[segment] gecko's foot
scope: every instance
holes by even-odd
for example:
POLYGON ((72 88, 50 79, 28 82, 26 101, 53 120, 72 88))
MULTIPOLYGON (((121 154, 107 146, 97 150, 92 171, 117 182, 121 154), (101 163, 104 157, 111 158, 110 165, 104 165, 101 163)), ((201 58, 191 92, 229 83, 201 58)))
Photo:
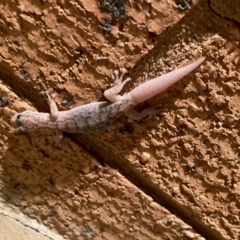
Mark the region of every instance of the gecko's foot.
POLYGON ((128 71, 126 70, 128 69, 122 68, 119 70, 121 71, 117 70, 114 71, 112 76, 113 82, 111 85, 111 88, 105 91, 104 94, 104 95, 109 101, 114 102, 115 102, 121 98, 121 96, 117 94, 122 90, 122 89, 127 82, 131 80, 131 78, 129 77, 125 79, 124 78, 128 71), (118 73, 120 72, 121 74, 118 73))
MULTIPOLYGON (((121 73, 119 77, 119 70, 114 70, 112 77, 113 81, 113 84, 110 86, 119 86, 117 87, 121 86, 123 87, 126 83, 127 82, 131 80, 131 78, 129 78, 129 77, 124 80, 123 81, 124 76, 128 73, 127 69, 123 68, 120 68, 120 73, 121 73)), ((121 90, 120 88, 119 93, 121 90)))
POLYGON ((55 144, 54 145, 57 147, 60 147, 61 145, 61 140, 63 139, 63 135, 62 132, 58 131, 55 131, 55 135, 52 137, 51 142, 55 144))
POLYGON ((147 108, 143 110, 143 111, 146 116, 153 117, 157 119, 158 119, 159 114, 161 116, 167 115, 166 114, 168 113, 168 108, 162 108, 162 106, 158 105, 156 106, 155 106, 151 108, 147 108))
POLYGON ((135 120, 139 120, 145 117, 149 116, 157 118, 158 115, 166 115, 168 111, 168 109, 166 108, 162 108, 162 107, 160 104, 153 107, 144 109, 140 112, 139 112, 134 109, 132 109, 125 114, 125 115, 131 119, 135 120))

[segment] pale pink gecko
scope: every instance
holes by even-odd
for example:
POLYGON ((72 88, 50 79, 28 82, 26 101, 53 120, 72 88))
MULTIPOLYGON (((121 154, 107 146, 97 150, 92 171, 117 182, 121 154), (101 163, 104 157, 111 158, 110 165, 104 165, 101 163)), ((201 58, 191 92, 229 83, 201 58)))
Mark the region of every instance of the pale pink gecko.
POLYGON ((206 58, 201 58, 196 61, 179 69, 174 70, 164 75, 157 77, 142 84, 123 96, 118 94, 126 83, 132 79, 128 78, 122 80, 127 72, 125 68, 121 69, 121 76, 119 76, 119 71, 114 71, 114 75, 112 77, 114 81, 112 87, 104 92, 104 95, 108 101, 100 102, 96 102, 76 107, 67 111, 59 111, 55 103, 46 90, 46 93, 50 107, 50 113, 45 113, 29 111, 25 111, 14 115, 11 119, 11 123, 21 131, 32 131, 44 128, 73 133, 77 133, 92 132, 103 129, 109 126, 119 117, 124 114, 133 119, 138 120, 148 115, 163 114, 163 110, 159 110, 159 105, 152 108, 148 108, 140 112, 138 112, 133 108, 140 103, 158 94, 188 74, 200 65, 206 58))

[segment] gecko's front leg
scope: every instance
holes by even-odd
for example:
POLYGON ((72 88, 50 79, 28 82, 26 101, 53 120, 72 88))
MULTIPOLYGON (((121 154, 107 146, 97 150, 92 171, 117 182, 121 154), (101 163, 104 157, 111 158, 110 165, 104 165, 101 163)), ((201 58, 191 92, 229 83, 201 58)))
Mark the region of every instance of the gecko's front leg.
POLYGON ((60 147, 61 145, 61 141, 63 138, 63 133, 59 130, 55 130, 54 132, 54 136, 52 137, 50 141, 53 142, 56 147, 60 147))
MULTIPOLYGON (((45 90, 45 93, 48 99, 48 103, 50 108, 50 118, 52 121, 56 121, 59 115, 59 111, 57 106, 54 100, 50 95, 47 90, 46 92, 45 90)), ((54 141, 54 145, 58 147, 60 146, 60 143, 63 137, 63 135, 61 131, 59 130, 54 131, 55 134, 52 140, 53 143, 54 141)))
POLYGON ((59 114, 59 111, 57 106, 54 100, 50 95, 47 90, 46 92, 45 90, 45 93, 48 99, 48 103, 50 108, 50 117, 52 121, 56 121, 57 118, 59 114))

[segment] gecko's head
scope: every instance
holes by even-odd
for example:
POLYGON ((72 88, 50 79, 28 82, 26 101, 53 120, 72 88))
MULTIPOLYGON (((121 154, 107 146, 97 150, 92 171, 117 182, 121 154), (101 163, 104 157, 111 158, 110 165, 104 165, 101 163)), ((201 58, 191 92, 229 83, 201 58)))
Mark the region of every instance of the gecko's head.
POLYGON ((14 116, 11 117, 11 122, 12 126, 13 126, 19 129, 19 131, 29 131, 31 130, 33 125, 32 123, 33 122, 29 120, 31 119, 30 117, 32 116, 32 112, 30 111, 26 111, 19 113, 14 115, 14 116))

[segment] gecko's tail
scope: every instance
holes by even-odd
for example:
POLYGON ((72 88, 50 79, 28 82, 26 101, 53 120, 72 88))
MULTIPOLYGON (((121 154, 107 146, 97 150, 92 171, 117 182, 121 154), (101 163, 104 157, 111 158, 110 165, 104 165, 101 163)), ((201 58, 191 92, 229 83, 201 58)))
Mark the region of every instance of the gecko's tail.
POLYGON ((205 59, 205 57, 203 57, 188 65, 178 69, 172 71, 164 75, 157 77, 142 84, 131 91, 130 94, 136 103, 138 104, 158 94, 163 91, 176 82, 188 74, 200 65, 205 59))

